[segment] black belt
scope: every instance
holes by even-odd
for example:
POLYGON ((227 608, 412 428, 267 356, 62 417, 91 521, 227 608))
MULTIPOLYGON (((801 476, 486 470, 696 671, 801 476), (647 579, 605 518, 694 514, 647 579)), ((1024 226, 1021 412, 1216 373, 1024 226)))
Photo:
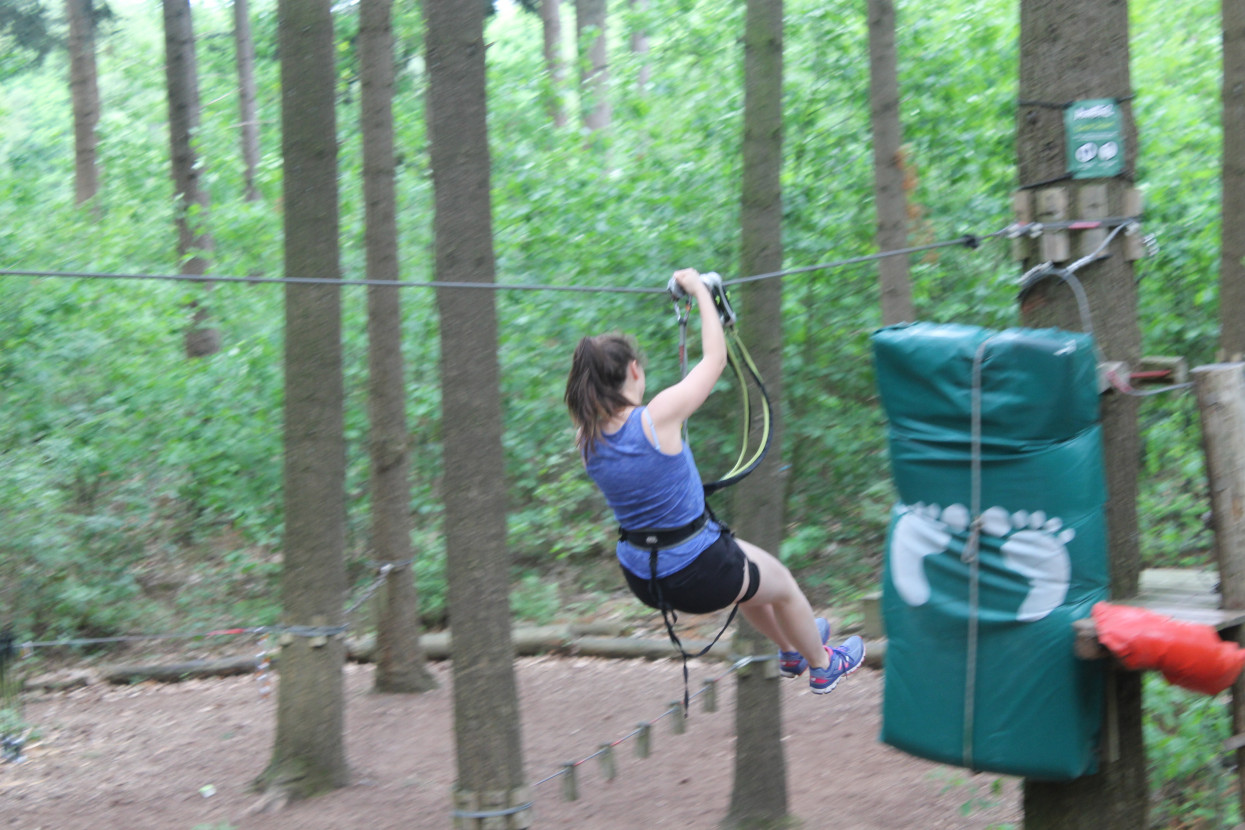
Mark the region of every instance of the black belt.
POLYGON ((690 540, 706 525, 710 512, 706 510, 698 517, 682 527, 640 530, 627 530, 619 526, 619 539, 641 548, 652 550, 669 548, 690 540))

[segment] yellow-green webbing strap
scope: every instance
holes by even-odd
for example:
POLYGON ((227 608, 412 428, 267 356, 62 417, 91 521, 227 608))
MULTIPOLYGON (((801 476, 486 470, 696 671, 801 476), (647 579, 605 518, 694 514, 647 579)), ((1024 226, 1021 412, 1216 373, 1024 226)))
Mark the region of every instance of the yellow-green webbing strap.
POLYGON ((742 413, 742 430, 740 451, 734 467, 717 480, 703 484, 705 493, 709 494, 737 482, 753 471, 766 456, 772 436, 772 405, 756 365, 732 326, 726 330, 726 339, 728 362, 735 374, 740 392, 742 413), (761 399, 761 412, 762 418, 760 443, 749 457, 749 441, 753 428, 753 410, 745 376, 745 370, 757 386, 761 399))

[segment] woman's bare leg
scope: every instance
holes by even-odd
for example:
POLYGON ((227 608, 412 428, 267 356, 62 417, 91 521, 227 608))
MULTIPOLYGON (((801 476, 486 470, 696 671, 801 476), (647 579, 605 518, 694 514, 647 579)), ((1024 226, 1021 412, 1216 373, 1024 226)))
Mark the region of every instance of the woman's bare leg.
MULTIPOLYGON (((813 668, 824 668, 829 665, 829 657, 822 642, 810 604, 788 569, 775 557, 757 546, 740 539, 735 539, 751 561, 756 564, 760 575, 758 592, 749 600, 741 604, 740 609, 749 621, 783 650, 800 652, 813 668)), ((744 593, 748 588, 749 579, 745 576, 744 593)))
POLYGON ((790 641, 777 622, 772 605, 751 601, 740 604, 739 608, 742 614, 754 628, 784 651, 796 651, 794 644, 790 641))

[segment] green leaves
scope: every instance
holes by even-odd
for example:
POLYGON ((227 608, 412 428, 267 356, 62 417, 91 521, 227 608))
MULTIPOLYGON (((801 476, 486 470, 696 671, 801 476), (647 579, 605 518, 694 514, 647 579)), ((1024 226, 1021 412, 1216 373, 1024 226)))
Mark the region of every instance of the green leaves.
MULTIPOLYGON (((27 632, 130 626, 142 618, 61 616, 74 600, 141 610, 148 590, 122 579, 107 562, 151 564, 180 576, 192 562, 230 589, 273 591, 269 557, 281 540, 282 291, 279 287, 0 277, 0 584, 1 600, 27 632), (180 349, 190 302, 201 302, 222 334, 222 352, 188 363, 180 349)), ((609 35, 614 116, 604 152, 589 151, 577 121, 559 130, 548 121, 539 19, 504 7, 487 22, 495 248, 500 283, 662 288, 674 267, 690 265, 737 278, 744 5, 726 0, 669 0, 642 14, 617 10, 609 35), (651 38, 647 54, 631 54, 624 33, 643 28, 651 38)), ((53 63, 0 84, 0 264, 9 269, 167 274, 176 270, 158 8, 129 7, 99 58, 103 107, 99 131, 103 189, 94 212, 72 206, 72 135, 64 67, 53 63)), ((879 322, 875 266, 862 263, 785 277, 783 410, 792 562, 829 595, 850 595, 871 579, 888 495, 882 420, 874 394, 867 335, 879 322)), ((1160 254, 1137 264, 1147 352, 1210 359, 1217 329, 1218 79, 1215 8, 1134 0, 1134 106, 1140 130, 1140 184, 1148 193, 1146 230, 1159 232, 1160 254)), ((898 8, 901 92, 913 244, 991 233, 1008 225, 1015 179, 1016 5, 1008 0, 961 0, 942 4, 903 3, 898 8)), ((677 333, 669 303, 661 295, 504 291, 493 297, 499 309, 510 532, 518 564, 577 559, 608 547, 602 504, 581 472, 561 399, 569 352, 580 335, 618 329, 635 333, 649 354, 652 385, 677 376, 677 333)), ((792 269, 875 252, 865 10, 858 2, 795 0, 786 4, 785 79, 784 260, 792 269)), ((263 146, 258 204, 243 201, 230 18, 226 4, 195 6, 204 115, 196 140, 212 202, 204 220, 215 240, 214 273, 282 275, 282 166, 274 2, 253 8, 263 146)), ((444 588, 440 546, 439 324, 432 292, 408 288, 403 294, 412 490, 424 608, 434 615, 444 588)), ((394 10, 399 53, 395 113, 400 243, 404 279, 430 281, 432 212, 423 107, 422 23, 414 5, 394 10)), ((1147 403, 1146 539, 1153 561, 1183 561, 1203 553, 1195 425, 1147 403)), ((978 250, 950 247, 911 258, 915 301, 921 318, 1003 327, 1015 323, 1014 264, 1004 240, 986 240, 978 250)), ((351 556, 368 558, 365 290, 342 291, 350 442, 351 556)), ((345 274, 363 276, 357 99, 347 77, 338 118, 345 274)), ((712 469, 718 421, 706 414, 697 442, 712 469)), ((565 5, 563 56, 573 63, 571 10, 565 5)), ((575 72, 556 90, 576 113, 575 72)))

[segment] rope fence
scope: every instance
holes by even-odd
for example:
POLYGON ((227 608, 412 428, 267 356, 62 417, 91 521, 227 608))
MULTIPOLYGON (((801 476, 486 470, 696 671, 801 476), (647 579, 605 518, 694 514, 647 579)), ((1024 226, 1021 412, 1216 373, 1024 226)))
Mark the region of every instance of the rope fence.
MULTIPOLYGON (((666 718, 673 718, 672 730, 675 735, 686 732, 686 716, 683 701, 674 699, 662 713, 650 721, 642 722, 633 730, 612 741, 601 743, 596 751, 576 760, 563 763, 558 770, 533 783, 532 788, 538 787, 560 778, 565 778, 561 790, 564 802, 578 800, 578 783, 575 775, 579 768, 595 760, 600 762, 602 777, 609 782, 618 776, 614 750, 633 738, 636 742, 636 756, 641 759, 649 757, 652 749, 652 732, 654 725, 666 718)), ((765 663, 777 660, 777 654, 741 657, 733 662, 727 669, 716 676, 704 679, 702 688, 690 696, 690 701, 704 697, 704 712, 709 713, 717 712, 717 684, 730 675, 754 663, 765 663)))
MULTIPOLYGON (((67 638, 53 640, 13 642, 13 647, 23 656, 29 656, 34 649, 72 647, 171 640, 191 640, 215 637, 257 635, 288 635, 308 638, 341 636, 351 628, 348 624, 330 626, 277 625, 236 627, 194 632, 121 635, 103 637, 67 638)), ((404 563, 382 563, 374 565, 378 575, 344 610, 344 616, 348 619, 360 609, 384 584, 395 569, 413 564, 409 561, 404 563)))
MULTIPOLYGON (((338 625, 326 626, 294 625, 268 625, 225 628, 194 632, 176 632, 54 639, 17 642, 8 632, 0 637, 0 715, 4 716, 0 721, 0 762, 20 762, 23 758, 21 751, 29 732, 24 735, 17 735, 8 718, 19 718, 19 688, 13 666, 17 658, 30 657, 36 649, 68 648, 165 641, 184 641, 223 637, 256 636, 262 645, 254 660, 254 672, 258 675, 259 696, 268 697, 272 691, 272 648, 266 644, 275 637, 329 638, 344 635, 350 628, 349 622, 338 625)), ((408 563, 382 563, 375 566, 378 575, 343 612, 347 622, 382 587, 394 570, 408 563)))
MULTIPOLYGON (((598 760, 602 777, 610 782, 619 774, 614 750, 630 741, 634 741, 636 758, 643 759, 651 757, 654 726, 670 718, 672 734, 684 734, 687 728, 687 712, 683 700, 672 700, 660 714, 619 737, 599 744, 596 750, 575 760, 563 763, 557 770, 533 783, 532 790, 562 778, 561 796, 565 802, 579 799, 578 769, 598 760)), ((312 637, 340 636, 350 628, 344 624, 335 626, 275 625, 226 628, 195 632, 121 635, 105 637, 75 638, 9 643, 4 652, 4 657, 29 656, 36 649, 60 648, 161 641, 180 641, 235 636, 258 636, 265 639, 277 635, 312 637)), ((701 688, 689 696, 689 701, 702 700, 704 713, 718 712, 718 687, 722 680, 752 664, 776 663, 777 653, 739 657, 717 675, 704 679, 701 688)), ((385 563, 376 566, 378 576, 361 591, 344 611, 347 618, 359 610, 379 590, 394 571, 407 563, 385 563)), ((530 799, 521 804, 503 809, 481 810, 455 806, 452 815, 455 820, 499 818, 526 811, 534 805, 530 799)), ((22 748, 30 732, 20 735, 5 729, 0 730, 0 761, 16 763, 23 761, 22 748)), ((266 647, 256 656, 255 671, 259 676, 260 695, 266 697, 271 691, 271 657, 266 647)), ((15 683, 16 679, 11 672, 0 672, 0 677, 15 683)), ((16 694, 6 696, 2 702, 12 707, 16 694)))

